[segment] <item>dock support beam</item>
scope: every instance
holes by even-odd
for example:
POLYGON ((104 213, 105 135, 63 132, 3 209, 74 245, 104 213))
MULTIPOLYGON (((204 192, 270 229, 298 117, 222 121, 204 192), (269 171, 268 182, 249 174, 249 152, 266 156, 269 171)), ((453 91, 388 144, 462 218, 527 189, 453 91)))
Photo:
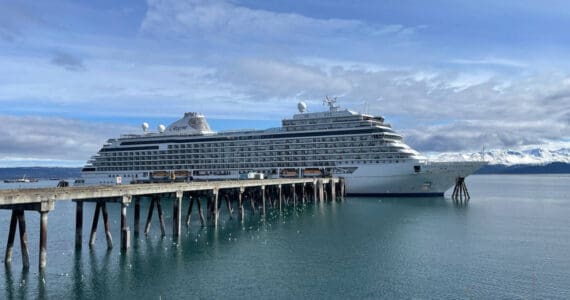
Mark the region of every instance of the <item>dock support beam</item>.
POLYGON ((294 208, 295 206, 296 208, 297 198, 296 183, 295 185, 294 182, 291 186, 292 190, 293 204, 294 208))
POLYGON ((127 208, 129 204, 131 201, 131 196, 129 195, 125 195, 122 197, 121 206, 121 250, 125 251, 126 250, 130 247, 130 230, 128 226, 127 219, 127 208))
POLYGON ((15 240, 15 236, 16 226, 20 227, 19 228, 19 232, 22 260, 23 268, 28 270, 29 266, 29 254, 27 236, 25 220, 24 214, 24 210, 20 209, 13 209, 11 219, 9 233, 6 252, 5 257, 5 264, 10 266, 12 257, 14 240, 15 240))
POLYGON ((76 201, 76 228, 75 241, 75 245, 76 249, 81 249, 82 247, 82 241, 83 221, 83 201, 79 200, 76 201))
POLYGON ((245 189, 242 187, 240 187, 238 195, 239 214, 239 218, 242 222, 244 219, 244 215, 243 198, 243 194, 245 189))
POLYGON ((313 183, 313 201, 316 205, 318 198, 318 189, 317 180, 314 180, 313 183))
POLYGON ((331 181, 331 201, 335 201, 336 199, 336 184, 332 178, 330 179, 331 181))
POLYGON ((164 221, 163 212, 161 204, 161 199, 159 195, 157 195, 155 199, 157 209, 159 220, 160 225, 161 229, 161 235, 164 236, 166 235, 165 225, 164 221))
POLYGON ((96 237, 96 232, 99 218, 100 210, 100 206, 101 206, 100 202, 97 202, 93 218, 90 237, 89 244, 89 245, 91 248, 94 244, 96 237))
POLYGON ((201 196, 198 194, 194 194, 190 193, 189 196, 189 206, 186 219, 186 225, 190 227, 191 219, 191 215, 193 208, 194 202, 196 202, 197 207, 199 216, 200 218, 201 226, 205 226, 205 221, 202 209, 201 202, 201 196))
POLYGON ((261 186, 262 202, 262 212, 261 212, 264 217, 266 216, 266 203, 265 186, 263 185, 261 186))
POLYGON ((53 200, 43 200, 40 204, 40 210, 39 208, 40 216, 40 233, 39 266, 39 270, 42 271, 45 269, 47 262, 47 232, 48 216, 48 212, 54 209, 55 205, 53 200))
POLYGON ((5 257, 4 261, 6 265, 10 264, 12 259, 13 247, 15 236, 16 229, 18 218, 19 211, 17 210, 12 210, 10 225, 9 232, 5 257))
POLYGON ((43 271, 46 265, 47 249, 47 220, 48 212, 54 209, 54 200, 43 200, 35 205, 15 205, 9 208, 12 210, 6 250, 4 262, 7 267, 11 266, 14 242, 17 226, 19 230, 19 234, 23 268, 27 270, 30 266, 26 224, 25 219, 25 210, 31 210, 40 212, 39 257, 39 270, 43 271))
POLYGON ((218 197, 219 191, 216 189, 213 190, 214 206, 214 218, 213 223, 214 221, 214 226, 217 227, 218 223, 218 218, 219 214, 218 207, 218 197))
POLYGON ((103 202, 101 206, 102 210, 104 224, 105 232, 108 248, 110 249, 113 247, 111 231, 110 230, 110 226, 109 222, 108 213, 105 202, 103 202))
POLYGON ((106 208, 106 203, 101 200, 97 202, 93 219, 90 238, 89 245, 92 247, 94 244, 96 238, 96 234, 99 216, 99 215, 102 210, 105 231, 108 247, 109 249, 112 248, 112 239, 111 235, 107 209, 106 208))
POLYGON ((183 194, 181 191, 177 191, 175 195, 176 198, 174 199, 173 208, 173 235, 178 237, 181 233, 181 222, 182 204, 182 200, 183 194))
POLYGON ((40 211, 40 238, 39 261, 39 268, 40 270, 44 270, 46 266, 47 262, 47 229, 48 215, 48 211, 40 211))
POLYGON ((193 207, 194 201, 194 199, 191 193, 188 196, 189 205, 188 210, 186 216, 186 222, 185 220, 186 226, 190 226, 191 220, 191 215, 193 207))
POLYGON ((148 234, 150 229, 150 223, 152 218, 152 214, 155 204, 157 207, 157 211, 161 229, 161 233, 163 237, 164 236, 166 235, 164 222, 161 204, 160 201, 160 195, 153 195, 152 198, 147 217, 144 234, 148 234))
POLYGON ((134 209, 134 232, 135 236, 138 236, 140 231, 140 202, 141 196, 137 196, 133 198, 135 199, 134 209))
POLYGON ((324 186, 323 181, 324 180, 320 179, 318 181, 319 198, 319 199, 321 203, 324 202, 324 186))
POLYGON ((224 199, 226 203, 226 204, 230 219, 233 219, 233 209, 231 203, 230 195, 228 191, 227 193, 224 194, 224 199))
POLYGON ((278 185, 279 207, 280 213, 282 210, 283 195, 282 192, 282 185, 278 185))

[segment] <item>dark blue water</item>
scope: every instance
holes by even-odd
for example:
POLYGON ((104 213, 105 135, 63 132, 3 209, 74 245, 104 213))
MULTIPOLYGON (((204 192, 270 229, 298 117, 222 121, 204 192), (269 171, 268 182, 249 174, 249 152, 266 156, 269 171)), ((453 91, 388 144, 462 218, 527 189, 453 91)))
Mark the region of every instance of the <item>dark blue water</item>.
MULTIPOLYGON (((150 236, 133 237, 132 247, 125 255, 119 251, 119 204, 109 205, 115 247, 108 252, 101 223, 98 232, 96 245, 92 250, 86 245, 94 206, 86 204, 84 210, 84 246, 81 251, 74 251, 74 203, 58 202, 55 210, 49 213, 48 266, 45 274, 37 273, 38 253, 39 213, 26 212, 32 266, 28 272, 22 271, 19 242, 15 244, 12 268, 0 270, 0 298, 139 298, 143 299, 200 298, 460 298, 570 298, 570 176, 470 176, 467 181, 472 197, 468 205, 458 205, 446 198, 348 198, 345 202, 329 203, 287 209, 283 215, 273 212, 264 223, 258 216, 248 217, 243 224, 229 219, 223 209, 219 228, 201 228, 195 214, 191 226, 178 241, 170 235, 162 238, 155 214, 150 236)), ((0 211, 0 245, 5 248, 10 214, 6 211, 0 211)), ((164 202, 167 219, 167 233, 171 232, 171 202, 164 202)), ((132 206, 127 213, 132 222, 132 206)), ((146 216, 146 205, 141 215, 146 216)))

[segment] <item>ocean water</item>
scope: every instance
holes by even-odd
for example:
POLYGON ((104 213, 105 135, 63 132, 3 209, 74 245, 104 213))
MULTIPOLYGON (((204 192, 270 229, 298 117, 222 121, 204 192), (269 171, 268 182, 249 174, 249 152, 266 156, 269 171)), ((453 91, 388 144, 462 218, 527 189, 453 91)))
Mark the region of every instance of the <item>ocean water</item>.
MULTIPOLYGON (((458 204, 447 198, 348 198, 343 202, 291 207, 280 214, 273 210, 264 222, 259 216, 247 216, 244 223, 229 219, 226 211, 222 209, 220 226, 201 228, 198 217, 194 213, 191 225, 178 240, 171 235, 171 202, 162 201, 166 216, 167 236, 161 237, 157 218, 154 214, 150 235, 134 237, 131 224, 132 248, 122 254, 119 248, 119 204, 108 204, 115 247, 107 251, 102 223, 100 221, 95 246, 91 250, 87 244, 94 205, 84 204, 84 247, 77 252, 74 247, 75 205, 70 202, 58 202, 55 210, 49 213, 47 271, 38 273, 39 213, 26 212, 31 265, 28 271, 22 270, 19 243, 17 238, 11 268, 0 267, 0 298, 172 299, 183 298, 381 298, 454 299, 461 298, 526 299, 531 298, 570 299, 570 175, 479 175, 468 177, 467 182, 472 198, 467 204, 458 204)), ((5 249, 10 216, 9 211, 0 211, 0 245, 5 249)), ((147 204, 142 204, 141 228, 147 211, 147 204)), ((44 181, 37 185, 54 185, 58 182, 44 181)), ((133 210, 129 206, 128 217, 132 223, 133 210)))

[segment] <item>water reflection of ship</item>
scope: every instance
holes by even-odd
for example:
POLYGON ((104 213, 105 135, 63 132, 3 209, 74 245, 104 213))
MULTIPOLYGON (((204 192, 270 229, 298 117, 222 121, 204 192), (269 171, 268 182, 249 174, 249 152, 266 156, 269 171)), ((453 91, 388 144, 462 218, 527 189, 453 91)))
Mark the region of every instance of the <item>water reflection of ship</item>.
POLYGON ((3 181, 6 183, 27 183, 38 182, 38 179, 26 177, 26 175, 22 176, 24 177, 13 179, 9 179, 3 181))

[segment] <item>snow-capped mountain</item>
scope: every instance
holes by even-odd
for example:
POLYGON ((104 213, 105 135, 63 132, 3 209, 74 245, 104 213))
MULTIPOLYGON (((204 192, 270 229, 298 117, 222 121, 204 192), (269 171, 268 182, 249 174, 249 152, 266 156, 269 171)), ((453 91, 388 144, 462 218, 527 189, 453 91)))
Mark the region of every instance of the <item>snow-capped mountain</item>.
POLYGON ((472 153, 444 153, 429 157, 431 160, 438 161, 450 161, 473 160, 483 160, 488 162, 492 165, 543 165, 556 162, 570 163, 570 148, 563 148, 556 150, 551 150, 543 148, 533 148, 535 149, 517 150, 496 150, 472 153))

